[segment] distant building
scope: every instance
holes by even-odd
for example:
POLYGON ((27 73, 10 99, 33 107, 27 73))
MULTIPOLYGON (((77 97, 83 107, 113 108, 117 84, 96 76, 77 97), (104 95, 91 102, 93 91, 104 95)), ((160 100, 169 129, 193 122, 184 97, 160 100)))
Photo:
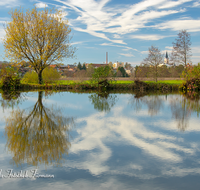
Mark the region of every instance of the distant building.
POLYGON ((75 72, 76 71, 76 67, 77 66, 73 65, 68 64, 67 67, 69 72, 70 71, 75 72))
POLYGON ((122 62, 115 62, 117 63, 113 63, 113 68, 116 69, 119 67, 124 67, 124 63, 122 62))
POLYGON ((55 64, 53 64, 51 65, 48 66, 57 70, 59 73, 59 67, 55 64))
POLYGON ((165 64, 169 64, 169 59, 167 51, 166 53, 166 57, 165 55, 164 62, 165 64))
POLYGON ((166 65, 166 66, 169 65, 167 66, 171 65, 169 63, 169 57, 167 51, 166 52, 166 56, 165 54, 164 62, 158 65, 158 67, 160 67, 166 65))
POLYGON ((129 75, 130 75, 134 72, 134 68, 130 68, 132 69, 125 69, 126 73, 129 75))

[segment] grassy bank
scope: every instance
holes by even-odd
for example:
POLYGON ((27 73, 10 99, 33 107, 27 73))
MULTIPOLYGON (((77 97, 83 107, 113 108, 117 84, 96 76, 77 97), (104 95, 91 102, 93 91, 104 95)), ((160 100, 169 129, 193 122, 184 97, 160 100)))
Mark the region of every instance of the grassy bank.
MULTIPOLYGON (((97 86, 99 85, 98 84, 93 82, 90 80, 79 81, 77 80, 59 80, 52 83, 48 83, 40 85, 36 83, 28 83, 22 82, 18 89, 33 90, 31 89, 50 90, 63 90, 78 89, 82 89, 86 90, 89 89, 93 90, 101 88, 108 90, 110 90, 114 89, 118 90, 122 89, 123 90, 141 90, 139 91, 147 90, 151 90, 172 91, 176 90, 175 91, 179 90, 179 87, 183 84, 184 80, 161 80, 156 83, 155 81, 146 81, 138 83, 136 83, 132 80, 120 80, 110 81, 108 85, 106 87, 102 85, 97 86)), ((0 82, 0 89, 2 89, 2 85, 0 82)), ((15 88, 11 88, 11 90, 17 89, 15 88)))
MULTIPOLYGON (((66 80, 59 80, 55 82, 50 84, 44 84, 40 85, 35 83, 24 83, 22 82, 20 87, 17 88, 29 90, 34 89, 60 90, 81 89, 90 89, 92 90, 101 88, 108 90, 116 89, 131 90, 142 90, 140 91, 147 90, 155 90, 168 91, 179 90, 179 88, 182 84, 185 81, 181 80, 170 80, 158 81, 157 83, 153 81, 146 81, 144 82, 140 81, 140 83, 136 83, 133 81, 121 81, 123 80, 109 82, 109 84, 106 88, 102 85, 98 86, 98 84, 93 82, 89 80, 84 81, 66 80)), ((0 84, 0 88, 2 88, 2 84, 0 84)))
MULTIPOLYGON (((60 80, 55 82, 57 83, 55 84, 62 85, 66 85, 81 84, 79 83, 84 84, 91 84, 91 81, 89 80, 77 81, 79 80, 60 80)), ((185 81, 183 80, 161 80, 157 82, 158 83, 173 85, 180 85, 185 81)), ((129 80, 117 80, 113 82, 110 83, 113 84, 132 84, 135 82, 132 80, 133 81, 129 80)), ((143 81, 149 84, 154 83, 156 83, 155 81, 151 81, 147 80, 148 81, 143 81)))

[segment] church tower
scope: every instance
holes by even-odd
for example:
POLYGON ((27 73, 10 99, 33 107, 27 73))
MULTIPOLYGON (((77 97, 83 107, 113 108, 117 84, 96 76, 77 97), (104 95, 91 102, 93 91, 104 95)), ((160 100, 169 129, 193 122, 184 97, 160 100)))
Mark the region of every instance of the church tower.
POLYGON ((166 50, 166 55, 164 59, 164 62, 165 64, 169 64, 169 59, 167 51, 166 50))

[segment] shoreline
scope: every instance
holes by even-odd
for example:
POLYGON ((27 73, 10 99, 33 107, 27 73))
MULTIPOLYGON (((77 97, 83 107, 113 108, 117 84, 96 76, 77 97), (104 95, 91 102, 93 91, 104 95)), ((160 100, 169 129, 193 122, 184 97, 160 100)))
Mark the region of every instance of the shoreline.
POLYGON ((195 88, 186 88, 185 85, 186 81, 185 81, 181 79, 172 80, 172 77, 171 80, 160 80, 156 82, 151 80, 146 81, 142 81, 137 79, 135 81, 131 80, 112 80, 108 81, 108 79, 106 79, 100 82, 96 82, 89 80, 60 80, 56 81, 53 83, 46 83, 41 85, 39 84, 35 84, 27 83, 23 82, 18 86, 7 88, 3 88, 1 83, 0 88, 2 90, 7 90, 11 91, 16 90, 49 90, 58 91, 63 90, 61 91, 76 90, 97 90, 101 91, 114 90, 130 90, 135 91, 135 90, 143 92, 144 91, 166 91, 170 92, 175 91, 180 91, 184 92, 189 91, 189 92, 194 91, 199 93, 200 89, 197 85, 195 88))
POLYGON ((156 90, 167 91, 178 91, 183 83, 178 82, 176 83, 169 83, 161 82, 145 81, 146 82, 140 81, 138 83, 127 81, 123 81, 123 83, 121 83, 117 81, 113 82, 109 82, 105 87, 105 85, 101 85, 84 82, 85 81, 79 82, 75 82, 74 80, 74 82, 67 84, 61 84, 57 83, 49 84, 41 84, 43 85, 35 84, 22 84, 19 86, 15 88, 8 89, 4 89, 1 87, 0 89, 5 90, 35 90, 67 90, 65 91, 72 90, 137 90, 141 91, 152 90, 158 91, 156 90))

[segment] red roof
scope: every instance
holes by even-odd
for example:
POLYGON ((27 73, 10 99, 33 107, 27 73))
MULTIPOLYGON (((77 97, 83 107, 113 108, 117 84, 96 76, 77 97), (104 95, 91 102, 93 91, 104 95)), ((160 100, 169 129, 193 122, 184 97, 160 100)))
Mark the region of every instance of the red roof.
POLYGON ((54 68, 58 65, 50 65, 50 67, 54 68))

